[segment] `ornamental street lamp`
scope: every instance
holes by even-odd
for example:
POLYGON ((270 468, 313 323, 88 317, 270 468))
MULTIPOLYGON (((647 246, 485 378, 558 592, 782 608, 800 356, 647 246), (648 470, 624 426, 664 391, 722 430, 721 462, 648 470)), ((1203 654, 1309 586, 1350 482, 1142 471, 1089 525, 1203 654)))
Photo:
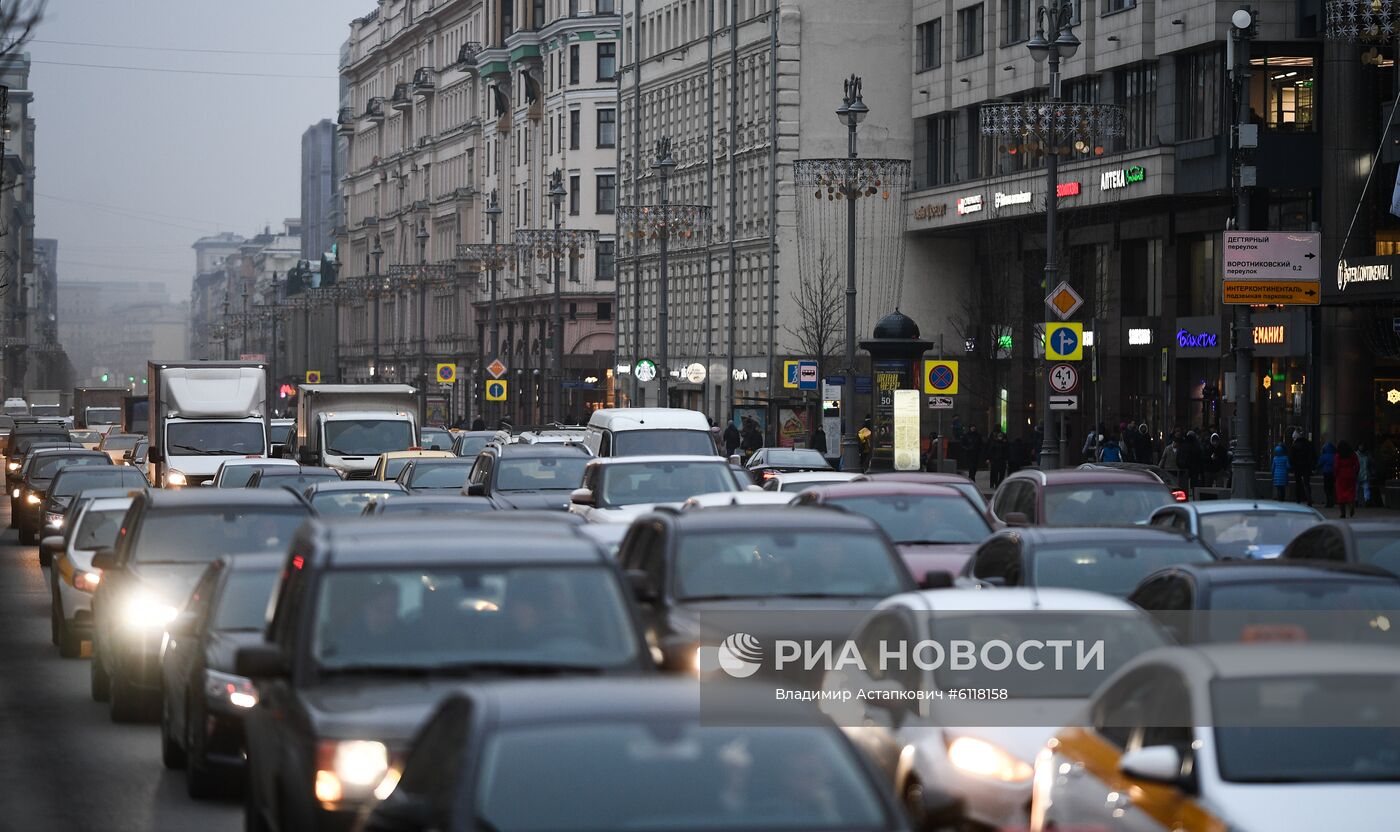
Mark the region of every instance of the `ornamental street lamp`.
MULTIPOLYGON (((846 383, 842 385, 841 414, 848 427, 842 430, 841 447, 842 471, 856 471, 860 469, 860 451, 853 421, 854 417, 856 352, 855 318, 856 314, 856 195, 847 182, 845 193, 847 228, 847 278, 845 292, 845 364, 848 374, 846 383)), ((870 112, 861 95, 862 78, 853 74, 844 83, 845 97, 836 111, 837 118, 848 128, 848 146, 847 159, 857 159, 857 128, 870 112)))
MULTIPOLYGON (((500 347, 499 318, 497 295, 498 269, 514 267, 518 251, 514 244, 500 245, 497 240, 499 216, 503 213, 498 201, 497 191, 493 189, 483 212, 488 222, 490 243, 484 244, 458 244, 457 255, 459 260, 475 261, 480 264, 480 268, 489 272, 489 346, 481 357, 483 363, 497 358, 500 347)), ((495 403, 486 403, 494 419, 498 420, 500 407, 495 403)))
POLYGON ((373 248, 370 253, 373 258, 374 264, 372 279, 372 289, 369 295, 374 304, 373 315, 373 359, 371 369, 371 375, 375 381, 379 380, 381 374, 380 359, 380 341, 381 337, 380 320, 381 297, 383 289, 383 284, 381 276, 381 259, 384 253, 379 236, 376 235, 373 248))

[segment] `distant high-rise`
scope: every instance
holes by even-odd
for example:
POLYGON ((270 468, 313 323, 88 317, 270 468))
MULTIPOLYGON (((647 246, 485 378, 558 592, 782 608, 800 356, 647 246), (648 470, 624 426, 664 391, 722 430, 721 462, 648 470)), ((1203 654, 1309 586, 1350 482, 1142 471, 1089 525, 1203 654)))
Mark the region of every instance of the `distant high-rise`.
POLYGON ((302 245, 301 254, 304 259, 319 260, 333 242, 338 172, 336 168, 335 147, 336 134, 334 121, 324 119, 305 130, 302 139, 301 192, 302 245))

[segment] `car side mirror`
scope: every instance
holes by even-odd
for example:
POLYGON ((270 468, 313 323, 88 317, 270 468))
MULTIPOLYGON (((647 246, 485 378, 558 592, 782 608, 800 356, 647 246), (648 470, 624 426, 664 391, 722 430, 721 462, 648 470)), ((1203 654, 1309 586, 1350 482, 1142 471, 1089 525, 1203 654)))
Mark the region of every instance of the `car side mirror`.
POLYGON ((206 480, 199 483, 200 487, 211 487, 215 484, 213 480, 206 480))
POLYGON ((930 590, 951 588, 954 584, 954 577, 951 572, 944 570, 929 570, 918 583, 921 590, 930 590))
POLYGON ((975 579, 986 586, 997 587, 1004 587, 1009 585, 1005 577, 1000 575, 990 576, 977 578, 975 579))
POLYGON ((163 452, 157 447, 152 447, 148 452, 148 461, 159 463, 163 461, 164 457, 163 452))
POLYGON ((119 564, 116 550, 111 547, 101 547, 95 551, 91 561, 93 568, 106 572, 119 568, 119 564))
POLYGON ((1022 512, 1009 512, 1003 519, 1008 526, 1029 526, 1030 522, 1028 516, 1022 512))
POLYGON ((63 536, 54 535, 45 537, 40 542, 40 550, 41 554, 53 558, 61 556, 65 549, 65 541, 63 536))
POLYGON ((742 465, 742 461, 739 454, 733 454, 728 457, 728 462, 732 465, 742 465))
POLYGON ((304 465, 314 465, 317 461, 315 454, 311 449, 304 447, 298 449, 295 460, 304 465))
POLYGON ((571 492, 570 502, 574 505, 591 507, 596 505, 596 500, 592 491, 586 488, 578 488, 571 492))
POLYGON ((123 452, 122 456, 122 460, 129 463, 133 458, 133 449, 129 449, 123 452))
POLYGON ((642 603, 650 604, 657 600, 657 595, 651 585, 647 574, 640 570, 627 570, 625 574, 629 586, 636 600, 642 603))
POLYGON ((746 486, 744 490, 748 492, 757 492, 761 493, 765 491, 764 487, 757 485, 751 484, 746 486))
POLYGON ((1125 775, 1147 781, 1172 784, 1181 780, 1182 761, 1181 754, 1175 747, 1166 745, 1144 747, 1124 753, 1119 762, 1119 770, 1125 775))
POLYGON ((469 483, 466 487, 465 492, 466 496, 486 497, 486 487, 484 483, 469 483))
POLYGON ((932 785, 922 785, 918 801, 919 828, 925 832, 935 832, 953 827, 961 821, 965 813, 964 800, 932 785))
POLYGON ((274 645, 264 643, 242 647, 235 656, 235 672, 239 675, 252 679, 264 679, 284 677, 289 673, 288 665, 282 651, 274 645))

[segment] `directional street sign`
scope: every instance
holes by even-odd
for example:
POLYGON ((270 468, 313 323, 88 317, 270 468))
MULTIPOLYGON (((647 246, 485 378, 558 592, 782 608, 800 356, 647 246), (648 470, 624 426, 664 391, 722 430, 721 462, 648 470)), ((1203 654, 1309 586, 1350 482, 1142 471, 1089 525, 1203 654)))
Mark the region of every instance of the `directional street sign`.
POLYGON ((1063 321, 1069 318, 1079 309, 1083 302, 1082 298, 1066 281, 1062 281, 1045 299, 1047 306, 1063 321))
POLYGON ((440 363, 436 365, 436 377, 438 382, 442 384, 450 384, 456 382, 456 365, 452 363, 440 363))
POLYGON ((498 358, 487 365, 486 370, 493 378, 499 378, 507 372, 507 366, 498 358))
POLYGON ((1062 323, 1047 323, 1045 329, 1045 359, 1055 361, 1077 361, 1082 359, 1083 324, 1079 323, 1064 322, 1062 323))
POLYGON ((940 410, 954 408, 954 398, 951 396, 942 396, 934 395, 928 397, 928 404, 931 409, 940 410))
POLYGON ((1079 404, 1079 397, 1076 395, 1053 395, 1049 397, 1049 407, 1051 411, 1078 410, 1079 404))
POLYGON ((816 361, 800 361, 798 368, 798 388, 804 390, 816 390, 818 386, 818 367, 816 361))
POLYGON ((1320 267, 1320 232, 1261 232, 1224 232, 1223 287, 1223 301, 1228 304, 1318 305, 1321 298, 1320 267))
POLYGON ((506 380, 493 379, 487 381, 485 386, 486 400, 491 401, 498 402, 507 400, 508 384, 506 380))
POLYGON ((1078 387, 1078 372, 1071 364, 1057 364, 1052 367, 1048 375, 1050 387, 1055 393, 1064 394, 1073 393, 1078 387))
POLYGON ((933 360, 924 360, 923 366, 924 372, 924 390, 925 394, 950 396, 958 393, 958 360, 933 360))

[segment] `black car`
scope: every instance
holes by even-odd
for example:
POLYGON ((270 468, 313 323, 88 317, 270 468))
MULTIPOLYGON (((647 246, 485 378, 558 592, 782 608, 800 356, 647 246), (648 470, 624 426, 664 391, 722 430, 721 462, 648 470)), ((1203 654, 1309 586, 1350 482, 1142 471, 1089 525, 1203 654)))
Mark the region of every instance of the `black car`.
MULTIPOLYGON (((114 488, 145 489, 149 485, 140 472, 127 466, 99 465, 63 466, 55 476, 48 489, 41 507, 43 520, 41 536, 62 534, 68 510, 78 495, 90 488, 114 488)), ((47 566, 47 560, 41 555, 41 563, 47 566)))
POLYGON ((383 497, 406 495, 406 491, 396 483, 361 480, 327 481, 310 484, 302 490, 302 494, 319 516, 356 516, 362 514, 368 504, 383 497))
POLYGON ((400 767, 409 740, 440 698, 465 679, 547 675, 641 674, 653 668, 619 569, 597 547, 567 529, 461 519, 390 519, 309 523, 297 534, 264 643, 240 649, 235 672, 254 681, 260 700, 246 721, 249 765, 245 828, 261 831, 345 828, 392 768, 400 767))
POLYGON ((243 554, 217 559, 206 569, 178 616, 168 624, 160 658, 162 684, 161 733, 162 761, 167 768, 185 768, 187 792, 193 798, 208 798, 242 775, 246 753, 243 726, 244 716, 257 700, 257 693, 249 680, 234 673, 235 656, 240 647, 260 641, 269 602, 287 556, 279 554, 243 554))
POLYGON ((816 449, 807 449, 772 447, 765 447, 757 450, 752 454, 747 463, 747 470, 761 483, 779 473, 833 470, 827 460, 816 449))
POLYGON ((581 486, 586 465, 591 456, 583 446, 571 444, 492 444, 478 454, 467 481, 466 495, 487 497, 499 509, 531 509, 568 510, 571 492, 581 486))
POLYGON ((1217 559, 1201 542, 1174 531, 1145 527, 1100 528, 1024 527, 1001 530, 982 543, 963 567, 961 584, 984 587, 1057 587, 1099 592, 1124 598, 1149 574, 1164 567, 1187 563, 1201 563, 1217 559))
POLYGON ((71 435, 64 425, 32 422, 17 422, 6 439, 5 453, 7 465, 7 473, 18 470, 11 465, 21 459, 31 445, 37 442, 57 442, 68 443, 72 441, 71 435))
POLYGON ((308 505, 297 495, 285 490, 232 490, 192 489, 175 491, 154 490, 138 494, 122 522, 123 531, 115 547, 98 549, 91 562, 103 575, 92 602, 94 624, 90 690, 94 701, 109 701, 114 721, 130 721, 149 716, 159 703, 159 650, 164 626, 171 621, 208 564, 220 556, 242 553, 284 550, 296 529, 312 514, 308 505))
MULTIPOLYGON (((729 634, 701 631, 706 613, 795 610, 864 613, 888 596, 915 589, 915 583, 889 538, 869 519, 860 515, 814 508, 772 509, 737 507, 687 512, 660 510, 634 520, 616 554, 640 603, 649 644, 657 645, 662 666, 671 671, 694 671, 698 646, 729 634)), ((845 638, 851 623, 833 614, 829 632, 805 632, 802 639, 845 638)), ((762 640, 778 633, 752 633, 762 640)))
POLYGON ((1127 599, 1150 613, 1181 643, 1290 638, 1314 640, 1376 640, 1393 645, 1400 643, 1400 634, 1373 625, 1376 612, 1400 609, 1400 578, 1384 570, 1368 566, 1320 561, 1269 560, 1231 560, 1178 565, 1150 574, 1127 599))
POLYGON ((467 431, 456 434, 452 448, 453 452, 460 457, 473 458, 499 437, 497 431, 467 431))
POLYGON ((445 492, 461 494, 466 485, 467 478, 474 464, 473 460, 457 458, 451 459, 425 457, 410 460, 394 479, 397 483, 412 493, 445 492))
POLYGON ((438 515, 481 514, 493 512, 497 509, 488 499, 463 495, 427 494, 387 494, 374 497, 366 503, 360 513, 367 517, 386 515, 438 515))
POLYGON ((450 431, 444 428, 431 426, 425 426, 420 429, 420 439, 419 446, 426 450, 452 450, 454 445, 454 436, 450 431))
POLYGON ((303 466, 276 466, 255 470, 245 486, 246 489, 272 489, 289 488, 299 492, 311 485, 323 482, 338 482, 343 480, 340 474, 335 468, 301 465, 303 466))
POLYGON ((1400 576, 1400 523, 1392 521, 1334 521, 1321 523, 1299 534, 1283 550, 1280 557, 1290 559, 1328 561, 1372 565, 1400 576))
POLYGON ((7 456, 6 471, 6 488, 11 500, 11 512, 10 525, 15 528, 17 521, 16 512, 20 495, 17 491, 26 473, 25 467, 31 456, 39 450, 50 449, 86 450, 81 444, 65 438, 59 439, 48 436, 26 437, 12 444, 11 451, 20 448, 19 452, 7 456))
POLYGON ((943 829, 960 815, 959 803, 937 789, 926 789, 917 810, 924 822, 914 828, 883 779, 842 732, 818 717, 815 709, 785 708, 746 697, 734 702, 704 702, 694 682, 663 679, 645 680, 590 679, 586 680, 531 680, 467 686, 444 700, 414 741, 394 791, 368 814, 362 828, 370 831, 447 829, 510 830, 636 829, 775 830, 816 829, 876 830, 943 829), (753 721, 764 712, 773 712, 773 721, 753 721))
POLYGON ((16 526, 19 531, 20 542, 26 544, 38 544, 43 525, 43 507, 52 483, 60 470, 77 467, 100 466, 108 468, 114 467, 109 457, 101 452, 81 449, 62 449, 35 455, 34 460, 27 468, 26 475, 20 486, 19 512, 16 526))

